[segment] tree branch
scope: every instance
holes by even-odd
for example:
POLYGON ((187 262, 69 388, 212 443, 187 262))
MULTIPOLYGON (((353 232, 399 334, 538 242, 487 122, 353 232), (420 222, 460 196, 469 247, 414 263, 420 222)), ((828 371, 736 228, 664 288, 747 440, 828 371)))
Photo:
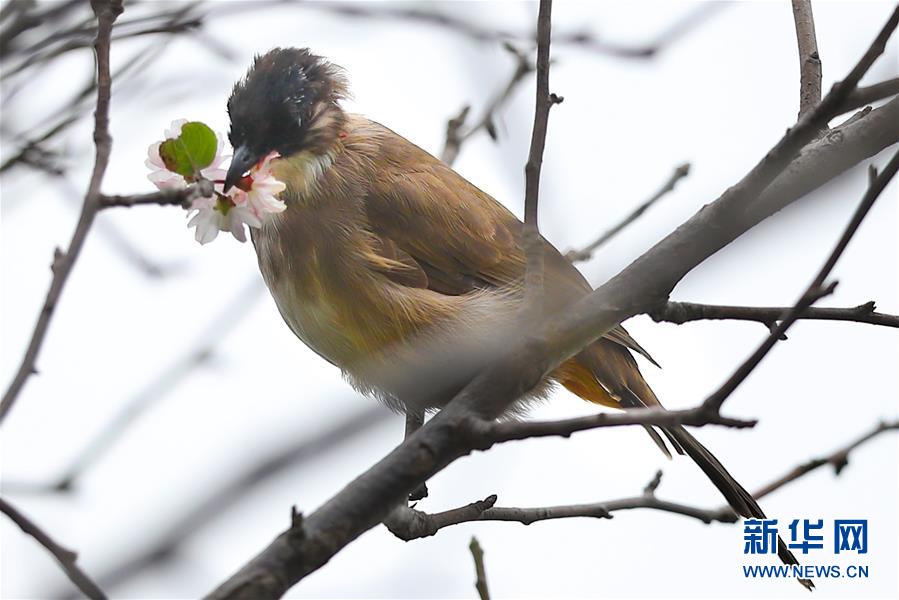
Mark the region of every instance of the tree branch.
POLYGON ((798 45, 800 72, 800 102, 799 119, 821 101, 822 87, 822 67, 818 51, 811 0, 792 0, 792 8, 798 45))
POLYGON ((641 216, 652 206, 667 194, 673 190, 678 182, 689 174, 690 163, 684 163, 676 168, 664 185, 652 196, 637 207, 620 222, 602 234, 593 242, 579 250, 569 250, 565 255, 568 260, 572 262, 586 261, 591 259, 594 251, 604 244, 641 216))
POLYGON ((452 166, 455 162, 463 144, 480 130, 486 130, 492 139, 496 140, 497 136, 495 123, 497 114, 502 107, 511 97, 514 90, 527 75, 535 70, 526 54, 507 42, 504 46, 515 58, 516 64, 513 73, 501 92, 490 103, 482 116, 474 125, 463 131, 467 117, 471 109, 471 105, 464 106, 458 115, 448 120, 446 128, 444 147, 441 153, 441 160, 448 165, 452 166))
POLYGON ((52 264, 53 278, 27 349, 15 376, 0 402, 0 424, 5 419, 28 378, 36 371, 35 364, 55 309, 70 273, 79 255, 100 205, 100 188, 110 157, 112 140, 108 130, 108 120, 111 88, 110 65, 110 41, 113 24, 118 16, 123 11, 122 0, 92 0, 91 5, 98 20, 98 27, 94 45, 97 63, 97 98, 93 139, 96 148, 95 163, 80 216, 67 251, 56 250, 52 264))
POLYGON ((756 491, 755 498, 761 498, 785 486, 826 465, 832 465, 835 475, 839 475, 849 463, 849 456, 851 452, 867 442, 885 432, 899 430, 899 420, 892 421, 881 421, 873 429, 851 442, 828 455, 812 459, 800 465, 756 491))
MULTIPOLYGON (((301 3, 300 7, 326 11, 346 17, 365 18, 384 18, 428 24, 443 28, 478 42, 502 41, 512 39, 534 42, 533 31, 519 32, 485 27, 474 21, 460 18, 453 14, 417 8, 395 7, 389 4, 325 2, 321 3, 301 3)), ((651 59, 700 25, 718 11, 727 7, 727 3, 703 3, 689 10, 666 27, 649 44, 629 45, 609 41, 591 31, 575 31, 555 36, 556 42, 577 47, 600 54, 626 59, 651 59)))
MULTIPOLYGON (((599 519, 612 518, 614 512, 644 508, 686 516, 708 524, 715 522, 734 523, 740 519, 728 504, 717 508, 709 509, 658 499, 655 492, 661 481, 662 472, 658 471, 653 479, 646 487, 642 495, 602 502, 544 507, 526 508, 496 507, 496 495, 460 508, 431 514, 407 507, 392 514, 388 529, 401 540, 408 541, 434 535, 442 528, 465 523, 480 521, 501 521, 516 522, 526 525, 548 520, 572 518, 590 518, 599 519)), ((828 455, 812 459, 794 468, 759 489, 753 496, 758 499, 802 478, 806 475, 826 465, 832 465, 837 475, 847 466, 850 453, 867 442, 888 431, 899 430, 899 420, 890 422, 882 421, 871 430, 850 443, 828 455)))
POLYGON ((128 195, 100 195, 98 202, 100 210, 115 207, 129 207, 145 205, 180 206, 186 209, 190 207, 192 199, 211 196, 214 192, 213 185, 210 181, 202 179, 196 183, 182 189, 168 189, 146 194, 128 195))
MULTIPOLYGON (((497 497, 493 495, 484 500, 457 509, 431 514, 404 506, 400 514, 392 513, 388 529, 397 537, 406 542, 434 535, 443 528, 465 523, 487 521, 516 522, 527 526, 542 521, 576 518, 611 519, 614 512, 644 508, 677 514, 693 518, 708 524, 714 522, 736 522, 739 517, 727 506, 717 509, 706 509, 659 499, 652 489, 639 496, 618 499, 602 502, 542 507, 494 507, 497 497)), ((661 479, 660 470, 651 484, 661 479)))
POLYGON ((486 570, 484 562, 484 553, 476 537, 472 537, 469 547, 475 565, 476 577, 475 587, 478 593, 480 600, 490 600, 489 590, 487 585, 486 570))
POLYGON ((843 108, 844 112, 848 112, 886 98, 899 94, 899 77, 868 86, 858 88, 851 93, 844 104, 843 108))
POLYGON ((94 582, 77 564, 77 554, 63 547, 57 543, 43 530, 0 496, 0 510, 5 514, 25 533, 31 536, 53 556, 62 568, 70 580, 84 595, 93 600, 105 599, 106 595, 94 582))
MULTIPOLYGON (((758 307, 715 305, 670 301, 647 313, 654 321, 678 324, 701 320, 737 320, 758 322, 765 325, 772 330, 791 307, 758 307)), ((894 315, 875 312, 875 303, 871 301, 864 304, 848 308, 823 308, 811 307, 804 310, 798 315, 798 319, 842 321, 871 324, 899 328, 899 315, 894 315)))
POLYGON ((549 77, 552 0, 540 0, 537 24, 537 57, 536 66, 537 76, 535 112, 529 155, 524 169, 525 175, 525 183, 524 224, 522 232, 522 243, 526 255, 525 290, 525 310, 534 315, 539 315, 542 311, 544 255, 543 242, 540 236, 538 221, 538 207, 540 179, 548 125, 549 112, 553 104, 563 100, 549 91, 549 77))

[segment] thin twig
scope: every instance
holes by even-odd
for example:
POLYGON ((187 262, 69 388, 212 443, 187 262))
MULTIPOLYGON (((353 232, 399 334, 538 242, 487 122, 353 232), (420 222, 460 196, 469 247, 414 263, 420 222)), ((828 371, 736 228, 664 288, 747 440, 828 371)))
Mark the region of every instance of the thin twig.
POLYGON ((77 564, 77 554, 63 547, 53 540, 46 532, 20 512, 6 500, 0 497, 0 511, 7 515, 22 531, 31 536, 47 550, 57 561, 73 584, 86 596, 93 600, 106 598, 105 594, 97 585, 77 564))
POLYGON ((168 189, 146 194, 130 195, 100 195, 99 200, 99 208, 103 209, 115 207, 129 207, 145 205, 178 206, 189 209, 192 199, 211 196, 213 192, 213 185, 209 180, 202 179, 196 183, 181 189, 168 189))
POLYGON ((869 431, 858 438, 828 455, 812 459, 800 465, 756 491, 754 495, 757 499, 767 495, 826 465, 831 465, 834 469, 834 474, 839 475, 849 463, 849 455, 855 449, 883 433, 889 431, 899 430, 899 420, 892 421, 882 421, 869 431))
POLYGON ((690 164, 684 163, 676 168, 669 178, 659 190, 636 208, 619 223, 605 232, 593 242, 579 250, 571 250, 566 253, 566 258, 572 262, 586 261, 591 259, 594 251, 604 244, 641 216, 652 206, 667 194, 673 190, 678 182, 689 174, 690 164))
POLYGON ((778 341, 784 338, 787 331, 803 312, 821 297, 832 292, 837 282, 825 286, 825 281, 865 217, 881 193, 899 169, 899 151, 897 151, 888 163, 881 174, 877 175, 873 166, 869 168, 870 178, 869 186, 853 216, 827 260, 793 307, 785 313, 782 319, 757 349, 734 373, 724 384, 704 401, 703 405, 718 414, 723 403, 756 367, 778 341))
POLYGON ((471 109, 471 105, 464 106, 458 115, 448 120, 446 128, 444 147, 441 153, 441 160, 448 165, 452 166, 457 158, 463 144, 474 135, 484 129, 493 140, 497 140, 496 125, 497 115, 503 105, 507 103, 515 89, 528 74, 534 71, 534 67, 526 54, 510 43, 505 43, 504 47, 515 57, 515 68, 510 78, 501 91, 490 103, 480 119, 473 125, 465 129, 465 122, 471 109))
POLYGON ((0 424, 5 419, 26 381, 36 370, 35 363, 62 291, 81 250, 99 207, 100 188, 110 157, 112 140, 108 128, 111 85, 110 66, 110 41, 113 24, 118 16, 123 11, 122 0, 92 0, 91 4, 98 21, 97 35, 94 43, 97 65, 97 100, 93 138, 96 149, 95 162, 79 220, 67 251, 56 250, 52 264, 53 278, 29 344, 16 375, 0 402, 0 424))
MULTIPOLYGON (((300 3, 299 7, 330 12, 346 17, 367 18, 383 18, 418 22, 440 27, 478 42, 502 41, 511 39, 534 42, 534 31, 512 31, 485 27, 474 21, 460 18, 454 14, 412 7, 398 7, 385 3, 361 3, 324 2, 320 3, 300 3)), ((600 54, 625 59, 651 59, 700 25, 720 9, 726 8, 729 3, 716 3, 708 2, 686 11, 667 26, 650 43, 634 45, 613 42, 591 31, 573 31, 555 36, 554 42, 574 46, 600 54)))
MULTIPOLYGON (((759 307, 716 305, 669 301, 648 313, 655 322, 665 322, 680 324, 701 320, 737 320, 757 322, 766 325, 771 331, 791 307, 759 307)), ((798 319, 841 321, 878 325, 895 328, 899 328, 899 315, 895 315, 875 312, 876 307, 873 301, 847 308, 828 308, 808 307, 798 315, 798 319)))
POLYGON ((490 600, 489 590, 487 585, 486 570, 484 560, 484 553, 477 538, 473 536, 469 545, 469 549, 472 555, 475 567, 476 575, 475 587, 478 593, 480 600, 490 600))
MULTIPOLYGON (((660 499, 654 495, 662 479, 660 470, 646 487, 642 495, 594 503, 526 508, 496 507, 497 496, 493 495, 482 501, 473 503, 460 508, 431 514, 407 507, 401 514, 392 514, 388 529, 401 540, 408 541, 434 535, 443 528, 464 523, 480 521, 497 521, 516 522, 526 525, 548 520, 575 518, 607 519, 612 517, 614 512, 637 509, 649 509, 686 516, 708 524, 716 522, 725 523, 735 523, 740 519, 729 505, 709 509, 660 499)), ((828 455, 805 462, 760 488, 753 496, 758 499, 802 478, 812 472, 826 465, 832 465, 838 475, 847 464, 850 453, 865 443, 888 431, 899 430, 899 421, 881 422, 871 430, 850 443, 828 455)))
POLYGON ((798 45, 800 72, 800 105, 799 114, 800 118, 820 102, 822 90, 822 67, 817 44, 811 0, 792 0, 792 8, 798 45))
POLYGON ((543 242, 540 236, 538 221, 539 188, 548 123, 549 112, 554 103, 561 102, 561 98, 555 95, 550 95, 549 81, 551 23, 552 0, 540 0, 537 24, 537 54, 536 69, 537 75, 535 111, 529 154, 525 168, 525 182, 524 225, 522 235, 522 243, 526 256, 525 291, 525 310, 534 315, 539 315, 542 311, 543 281, 543 242))
POLYGON ((476 437, 477 443, 476 448, 483 450, 497 443, 535 438, 556 436, 567 437, 578 432, 602 428, 641 425, 663 426, 686 425, 697 427, 716 425, 733 428, 753 428, 758 422, 753 419, 735 419, 707 411, 701 404, 693 408, 677 410, 667 410, 659 408, 636 409, 621 413, 601 413, 558 420, 513 421, 493 422, 483 425, 478 423, 476 437))

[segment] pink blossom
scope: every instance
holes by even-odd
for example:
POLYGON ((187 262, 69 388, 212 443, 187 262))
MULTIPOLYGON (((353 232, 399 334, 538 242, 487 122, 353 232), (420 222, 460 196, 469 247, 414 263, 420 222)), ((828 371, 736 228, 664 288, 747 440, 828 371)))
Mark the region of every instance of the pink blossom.
POLYGON ((251 169, 248 176, 249 182, 249 190, 240 189, 236 186, 229 191, 236 205, 241 206, 246 204, 259 219, 263 219, 265 215, 283 212, 286 208, 284 201, 276 197, 286 189, 286 184, 275 178, 271 170, 271 161, 281 156, 276 152, 271 152, 251 169))

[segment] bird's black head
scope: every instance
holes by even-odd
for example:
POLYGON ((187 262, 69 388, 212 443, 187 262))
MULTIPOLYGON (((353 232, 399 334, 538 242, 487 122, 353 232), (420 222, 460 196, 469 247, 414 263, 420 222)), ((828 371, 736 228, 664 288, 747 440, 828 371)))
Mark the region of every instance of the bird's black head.
POLYGON ((286 157, 303 150, 315 153, 327 152, 335 141, 345 121, 345 116, 338 103, 347 93, 346 83, 340 68, 313 54, 308 49, 276 48, 263 55, 258 56, 244 78, 236 83, 227 104, 227 108, 231 123, 229 138, 235 150, 225 183, 226 189, 235 183, 246 171, 273 150, 286 157))

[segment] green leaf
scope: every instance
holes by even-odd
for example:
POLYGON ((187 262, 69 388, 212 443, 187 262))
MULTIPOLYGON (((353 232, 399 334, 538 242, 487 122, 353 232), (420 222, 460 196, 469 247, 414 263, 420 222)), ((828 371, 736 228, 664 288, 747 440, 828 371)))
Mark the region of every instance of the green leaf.
POLYGON ((189 122, 182 126, 181 133, 178 138, 166 140, 160 145, 159 153, 167 169, 188 178, 195 178, 201 170, 209 166, 215 157, 218 143, 217 137, 213 130, 203 123, 199 122, 189 122))

